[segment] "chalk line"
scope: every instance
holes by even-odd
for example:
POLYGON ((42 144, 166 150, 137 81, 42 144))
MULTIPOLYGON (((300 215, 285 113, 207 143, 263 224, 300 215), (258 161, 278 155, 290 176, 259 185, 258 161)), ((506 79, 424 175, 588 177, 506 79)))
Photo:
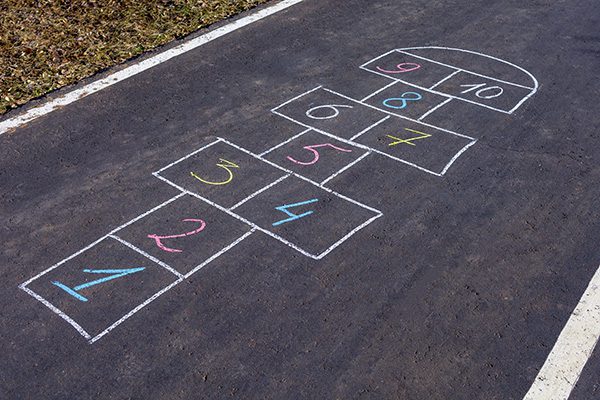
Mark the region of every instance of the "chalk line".
POLYGON ((122 229, 139 220, 165 206, 185 195, 185 193, 178 193, 178 194, 162 203, 143 213, 123 224, 109 232, 108 236, 112 235, 112 234, 116 233, 122 229))
POLYGON ((167 270, 175 275, 179 278, 183 278, 184 276, 173 268, 155 257, 151 255, 127 241, 115 235, 109 235, 109 237, 119 242, 129 248, 135 251, 154 262, 167 270))
POLYGON ((392 116, 388 115, 370 126, 366 128, 360 132, 350 138, 351 141, 355 141, 354 140, 375 127, 384 122, 392 116))
MULTIPOLYGON (((443 176, 450 166, 472 143, 469 144, 459 151, 444 168, 442 172, 436 172, 403 159, 396 157, 382 151, 356 142, 336 136, 327 132, 314 127, 312 127, 283 114, 277 111, 272 111, 276 114, 282 117, 298 124, 312 129, 317 132, 348 144, 368 151, 376 153, 402 163, 438 177, 443 176)), ((441 130, 470 140, 474 142, 476 140, 465 135, 459 134, 427 124, 423 122, 405 118, 415 122, 441 130)), ((312 183, 309 179, 299 176, 299 177, 312 183)), ((356 102, 358 100, 349 99, 356 102)))
POLYGON ((373 92, 362 99, 359 101, 363 102, 376 95, 389 88, 390 87, 395 85, 399 83, 399 80, 394 80, 393 82, 373 92))
POLYGON ((461 70, 456 70, 433 85, 429 87, 429 90, 431 90, 438 86, 442 83, 446 81, 451 78, 457 74, 461 72, 461 70))
POLYGON ((318 259, 322 259, 337 247, 343 242, 375 220, 382 216, 384 214, 379 214, 374 216, 360 225, 355 228, 350 232, 343 237, 339 242, 331 246, 323 252, 319 254, 318 259))
POLYGON ((368 151, 355 160, 342 168, 333 174, 331 175, 319 184, 324 185, 328 182, 347 170, 371 154, 371 151, 368 151))
POLYGON ((210 257, 202 263, 183 276, 160 291, 136 307, 96 336, 88 341, 91 345, 129 318, 153 301, 183 281, 187 278, 219 257, 229 250, 234 247, 253 233, 256 229, 251 229, 233 242, 210 257))
POLYGON ((163 177, 156 173, 152 174, 164 182, 176 188, 185 193, 195 197, 220 210, 250 226, 274 238, 304 255, 310 258, 316 259, 317 256, 310 253, 296 245, 277 235, 267 230, 262 228, 254 223, 236 213, 193 192, 187 190, 173 182, 163 177))
POLYGON ((157 171, 155 172, 159 173, 181 162, 210 147, 214 145, 219 142, 220 142, 220 139, 216 139, 216 140, 192 152, 171 163, 166 166, 163 167, 157 171))
MULTIPOLYGON (((258 230, 270 236, 310 258, 318 260, 325 256, 323 254, 317 255, 311 253, 303 249, 299 246, 272 232, 261 227, 229 209, 222 206, 184 188, 155 172, 154 176, 179 190, 195 197, 211 205, 258 230)), ((292 171, 276 164, 248 150, 226 140, 222 138, 218 138, 223 142, 253 157, 285 172, 289 175, 292 175, 342 199, 368 210, 378 215, 382 214, 382 212, 348 197, 334 191, 322 185, 292 171)), ((325 255, 340 245, 351 236, 346 235, 341 239, 336 242, 327 249, 325 255)), ((355 228, 354 233, 360 230, 355 228)))
POLYGON ((290 99, 276 107, 270 110, 270 111, 274 111, 304 96, 321 88, 322 88, 322 85, 320 85, 316 87, 298 95, 293 98, 290 99))
POLYGON ((421 121, 429 115, 438 109, 442 107, 452 100, 453 99, 449 98, 435 106, 430 109, 418 118, 418 121, 421 121))
MULTIPOLYGON (((320 188, 338 197, 343 198, 363 208, 367 209, 376 213, 380 213, 382 212, 369 206, 347 197, 328 188, 323 186, 320 184, 293 171, 278 165, 278 164, 272 162, 253 153, 248 150, 241 147, 222 138, 220 138, 222 141, 239 150, 270 165, 296 177, 320 188)), ((332 137, 344 142, 351 144, 348 140, 342 139, 330 134, 326 134, 326 136, 332 137)))
MULTIPOLYGON (((390 115, 403 119, 414 122, 449 133, 458 136, 468 139, 475 140, 475 139, 469 136, 462 134, 446 129, 421 121, 385 110, 369 104, 361 102, 360 101, 327 88, 322 88, 324 90, 337 95, 341 97, 362 105, 384 113, 390 115)), ((447 95, 441 94, 445 97, 453 97, 447 95)))
POLYGON ((253 228, 247 232, 230 244, 218 252, 213 255, 205 261, 193 269, 185 275, 185 278, 189 278, 193 274, 210 263, 241 242, 257 230, 253 228))
POLYGON ((75 257, 88 250, 118 231, 142 218, 151 213, 163 207, 181 197, 185 195, 185 193, 180 193, 178 194, 150 210, 143 213, 131 220, 123 224, 109 232, 108 234, 101 237, 87 246, 81 249, 48 268, 39 273, 22 284, 23 288, 29 284, 42 276, 58 267, 64 263, 75 257))
POLYGON ((456 160, 470 147, 475 144, 477 140, 473 140, 473 141, 469 143, 465 146, 458 152, 457 152, 443 169, 441 172, 441 175, 444 175, 456 160))
POLYGON ((268 7, 261 9, 202 35, 191 39, 179 45, 111 74, 104 78, 81 87, 26 111, 22 114, 0 122, 0 135, 53 111, 129 78, 180 55, 190 51, 214 40, 299 3, 304 0, 284 0, 268 7))
POLYGON ((178 284, 182 282, 184 278, 179 278, 169 285, 158 292, 126 314, 114 323, 94 337, 88 340, 89 344, 92 344, 114 329, 116 327, 132 316, 143 308, 178 284))
POLYGON ((88 250, 107 238, 109 235, 107 234, 98 239, 87 246, 74 253, 66 258, 65 258, 52 266, 41 272, 36 275, 20 285, 23 288, 35 280, 42 276, 58 267, 64 263, 84 252, 88 250))
MULTIPOLYGON (((366 65, 367 65, 379 59, 384 57, 397 51, 398 50, 394 49, 387 52, 374 58, 373 58, 359 66, 359 68, 366 69, 366 65)), ((389 77, 389 75, 385 75, 388 77, 389 77)))
POLYGON ((259 154, 262 157, 278 148, 279 148, 303 135, 311 130, 310 128, 306 129, 301 132, 282 142, 278 144, 259 154))
POLYGON ((440 65, 484 78, 530 90, 536 90, 538 86, 537 81, 533 75, 521 67, 505 60, 478 52, 456 48, 429 46, 417 47, 397 49, 398 52, 405 54, 431 62, 440 65), (531 87, 518 84, 482 74, 476 73, 472 71, 440 62, 432 59, 411 53, 405 50, 421 50, 424 49, 429 49, 448 50, 459 51, 474 54, 507 64, 524 72, 531 77, 535 87, 531 87))
POLYGON ((281 177, 253 193, 240 201, 233 206, 229 208, 229 210, 233 210, 237 208, 246 202, 250 200, 259 194, 267 190, 276 185, 290 176, 290 174, 288 174, 281 177))
POLYGON ((600 268, 598 268, 562 331, 531 387, 525 396, 523 400, 567 400, 576 384, 586 363, 591 356, 600 336, 600 268))
POLYGON ((92 336, 86 331, 77 323, 67 315, 44 298, 25 286, 25 284, 23 284, 18 287, 23 290, 30 295, 50 309, 53 312, 59 316, 67 322, 72 326, 84 337, 89 340, 92 336))

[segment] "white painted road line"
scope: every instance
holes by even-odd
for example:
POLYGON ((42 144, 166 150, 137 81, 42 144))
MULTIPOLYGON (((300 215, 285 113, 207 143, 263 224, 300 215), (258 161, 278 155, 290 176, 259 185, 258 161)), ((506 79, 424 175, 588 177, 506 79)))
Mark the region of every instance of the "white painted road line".
POLYGON ((562 331, 557 341, 527 394, 525 395, 524 400, 567 400, 576 384, 586 363, 590 357, 600 336, 600 267, 599 267, 587 288, 562 331))
POLYGON ((74 90, 54 99, 50 100, 19 115, 0 122, 0 135, 10 130, 32 121, 53 111, 129 78, 153 67, 205 44, 234 31, 292 6, 304 0, 284 0, 275 4, 248 15, 198 37, 189 40, 173 48, 164 51, 154 56, 138 62, 122 70, 116 72, 104 78, 74 90))

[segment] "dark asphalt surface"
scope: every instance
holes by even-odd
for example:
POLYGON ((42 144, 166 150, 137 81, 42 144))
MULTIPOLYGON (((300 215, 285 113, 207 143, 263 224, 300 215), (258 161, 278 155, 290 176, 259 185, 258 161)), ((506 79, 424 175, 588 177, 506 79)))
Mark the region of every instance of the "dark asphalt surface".
MULTIPOLYGON (((359 1, 307 0, 70 105, 0 137, 1 293, 0 347, 0 399, 501 399, 522 399, 600 262, 599 241, 600 87, 600 4, 596 1, 359 1), (478 107, 459 107, 455 101, 426 121, 478 139, 441 178, 381 156, 371 155, 328 183, 329 188, 384 213, 321 260, 309 258, 261 232, 257 231, 90 346, 76 330, 17 286, 126 222, 178 194, 176 189, 152 176, 153 172, 220 137, 258 154, 300 132, 303 128, 268 111, 319 84, 359 100, 389 81, 357 67, 394 48, 435 45, 469 49, 505 59, 529 70, 540 82, 539 91, 511 116, 478 107)), ((56 302, 94 334, 178 277, 112 241, 32 282, 31 289, 56 302), (83 268, 130 268, 147 267, 139 281, 134 274, 86 291, 91 300, 87 304, 64 296, 50 280, 79 283, 83 268)), ((334 197, 315 204, 314 211, 333 209, 317 222, 306 223, 296 232, 282 224, 279 234, 317 253, 373 213, 334 197)), ((249 230, 247 225, 188 196, 166 206, 163 225, 131 226, 128 235, 172 233, 195 209, 216 227, 209 244, 219 249, 249 230)), ((238 210, 262 226, 285 214, 272 210, 290 194, 325 195, 292 176, 238 210)), ((259 164, 247 174, 239 191, 207 193, 231 205, 282 175, 259 164)), ((575 400, 599 399, 599 350, 594 352, 571 398, 575 400)), ((215 251, 200 245, 197 252, 175 269, 184 274, 215 251)), ((435 158, 423 161, 439 169, 435 158)))

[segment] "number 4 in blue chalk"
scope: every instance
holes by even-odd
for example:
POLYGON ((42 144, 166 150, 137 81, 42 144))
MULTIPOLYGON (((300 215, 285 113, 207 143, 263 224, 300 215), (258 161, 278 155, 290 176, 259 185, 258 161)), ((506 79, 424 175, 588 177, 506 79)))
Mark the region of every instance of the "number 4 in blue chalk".
POLYGON ((312 199, 306 201, 275 207, 276 210, 283 212, 290 217, 283 220, 277 221, 271 225, 276 226, 289 222, 305 217, 313 213, 313 211, 308 211, 304 213, 300 214, 295 214, 287 210, 291 208, 300 206, 313 203, 318 201, 318 199, 312 199))
POLYGON ((88 299, 79 293, 80 290, 106 282, 115 279, 131 274, 143 271, 146 267, 138 267, 140 268, 122 269, 99 269, 95 270, 91 269, 84 269, 82 272, 94 274, 113 274, 108 276, 92 281, 81 284, 71 288, 58 281, 52 281, 52 283, 80 301, 87 302, 88 299))

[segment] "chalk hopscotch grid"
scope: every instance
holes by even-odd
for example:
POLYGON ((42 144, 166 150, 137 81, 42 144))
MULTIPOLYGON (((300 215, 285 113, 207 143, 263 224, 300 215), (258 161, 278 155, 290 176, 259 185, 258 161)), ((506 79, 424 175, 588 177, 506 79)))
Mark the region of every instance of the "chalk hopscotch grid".
MULTIPOLYGON (((310 125, 301 122, 278 111, 277 110, 283 106, 279 106, 271 110, 274 114, 278 115, 295 123, 345 143, 371 152, 376 153, 433 175, 440 177, 444 175, 455 161, 470 147, 478 141, 471 137, 451 131, 420 121, 386 111, 341 94, 321 86, 294 97, 297 99, 320 88, 331 93, 339 96, 351 101, 397 117, 414 122, 458 136, 472 141, 455 154, 455 155, 444 167, 440 172, 433 171, 412 162, 391 155, 384 152, 356 142, 335 135, 310 125)), ((381 120, 360 133, 357 137, 365 133, 369 130, 383 122, 383 120, 381 120)))
MULTIPOLYGON (((162 261, 154 257, 114 234, 126 227, 182 197, 189 193, 181 192, 164 202, 121 225, 95 241, 24 282, 18 287, 39 301, 72 326, 91 344, 100 338, 170 289, 206 265, 211 262, 249 236, 255 229, 250 230, 232 243, 210 257, 187 274, 183 275, 162 261), (167 270, 178 279, 165 288, 158 292, 128 313, 109 327, 97 335, 93 337, 75 321, 65 313, 46 299, 31 289, 26 286, 72 259, 89 250, 103 241, 110 238, 117 241, 167 270)), ((220 140, 216 141, 200 149, 206 149, 220 140)))
POLYGON ((370 60, 358 67, 364 70, 413 87, 443 96, 467 102, 502 113, 511 114, 515 111, 528 99, 537 91, 538 83, 534 76, 524 69, 514 64, 504 60, 473 51, 444 47, 428 46, 430 47, 417 47, 401 49, 397 49, 389 51, 370 60), (505 84, 530 90, 531 92, 517 103, 511 110, 505 110, 494 107, 475 101, 458 96, 448 94, 434 90, 438 85, 460 72, 463 72, 505 84), (526 73, 534 82, 534 87, 526 86, 506 81, 493 77, 477 73, 472 71, 447 64, 425 57, 411 53, 406 50, 418 50, 421 49, 434 49, 457 50, 478 55, 501 62, 516 68, 526 73), (426 88, 380 72, 366 67, 370 64, 394 52, 402 53, 407 55, 450 68, 456 70, 429 88, 426 88))
MULTIPOLYGON (((59 308, 43 297, 31 289, 27 287, 27 285, 54 269, 97 245, 104 240, 111 238, 112 239, 110 234, 108 234, 93 242, 89 245, 74 253, 70 256, 62 260, 58 263, 20 285, 19 288, 23 290, 34 298, 39 301, 68 323, 90 343, 93 343, 95 337, 93 337, 79 324, 59 308)), ((184 279, 177 275, 182 275, 170 271, 177 279, 168 287, 170 287, 184 279)), ((146 303, 153 300, 158 297, 156 293, 149 299, 143 303, 146 303)), ((164 268, 154 257, 149 259, 164 268)), ((127 314, 134 315, 131 312, 127 314)), ((159 293, 163 292, 163 288, 159 293)))
MULTIPOLYGON (((152 174, 159 179, 181 191, 193 196, 220 210, 262 232, 270 236, 310 258, 318 260, 324 257, 344 242, 354 234, 382 215, 381 211, 350 198, 332 190, 316 182, 268 160, 250 151, 222 138, 218 138, 221 142, 225 143, 238 150, 287 173, 288 174, 284 176, 258 190, 235 205, 229 208, 224 207, 198 194, 184 188, 164 177, 158 171, 152 174), (336 242, 324 251, 319 254, 314 254, 293 243, 271 231, 261 227, 233 211, 237 207, 253 198, 257 195, 288 178, 289 176, 293 176, 320 188, 331 194, 372 212, 376 215, 357 227, 336 242)), ((172 163, 171 166, 175 165, 177 163, 172 163)))
POLYGON ((193 275, 195 273, 231 249, 251 235, 256 230, 252 229, 238 238, 233 242, 210 257, 202 263, 180 278, 158 292, 126 314, 107 328, 88 341, 91 345, 92 344, 104 336, 108 333, 131 317, 159 297, 173 288, 177 285, 193 275))
MULTIPOLYGON (((220 256, 256 231, 261 231, 309 257, 317 260, 324 257, 357 232, 382 216, 382 212, 338 193, 324 186, 329 181, 358 163, 372 153, 380 154, 437 176, 443 176, 458 157, 477 141, 474 138, 422 122, 426 116, 455 98, 506 113, 507 112, 462 98, 441 93, 393 78, 388 75, 380 74, 395 81, 359 101, 325 88, 318 86, 285 102, 270 111, 307 128, 298 134, 258 155, 251 152, 224 139, 219 138, 153 173, 154 176, 178 189, 180 193, 170 199, 113 230, 108 234, 23 283, 19 287, 45 305, 74 327, 90 344, 95 342, 157 298, 220 256), (173 273, 178 279, 145 301, 99 334, 93 337, 72 319, 37 293, 26 286, 33 281, 108 238, 116 240, 173 273), (314 255, 274 233, 262 228, 231 211, 240 205, 292 175, 345 200, 375 213, 375 215, 355 228, 320 254, 314 255), (186 275, 181 274, 162 262, 115 235, 118 231, 187 194, 207 203, 249 225, 252 229, 196 267, 186 275), (260 189, 229 209, 223 207, 195 193, 189 191, 161 176, 161 172, 219 142, 223 142, 288 174, 260 189), (463 147, 439 173, 424 168, 417 165, 352 141, 391 117, 393 116, 411 121, 471 140, 467 145, 463 147), (277 111, 277 110, 309 93, 321 89, 367 107, 377 110, 388 115, 348 140, 299 122, 277 111), (367 151, 360 157, 331 175, 320 183, 315 182, 290 170, 264 159, 263 156, 310 131, 314 131, 367 151), (427 112, 416 120, 366 104, 364 101, 398 82, 404 83, 417 88, 444 96, 447 100, 427 112)), ((537 80, 527 71, 511 63, 475 52, 467 51, 509 64, 527 73, 535 81, 535 88, 526 87, 450 66, 455 72, 432 86, 433 88, 460 71, 511 85, 518 86, 532 90, 530 94, 524 98, 508 113, 512 113, 536 91, 538 86, 537 80)), ((439 64, 447 65, 398 49, 393 50, 367 62, 359 67, 370 72, 379 73, 365 68, 366 65, 393 52, 398 51, 439 64)), ((418 47, 403 50, 422 49, 418 47)), ((461 49, 443 48, 454 50, 461 49)))

